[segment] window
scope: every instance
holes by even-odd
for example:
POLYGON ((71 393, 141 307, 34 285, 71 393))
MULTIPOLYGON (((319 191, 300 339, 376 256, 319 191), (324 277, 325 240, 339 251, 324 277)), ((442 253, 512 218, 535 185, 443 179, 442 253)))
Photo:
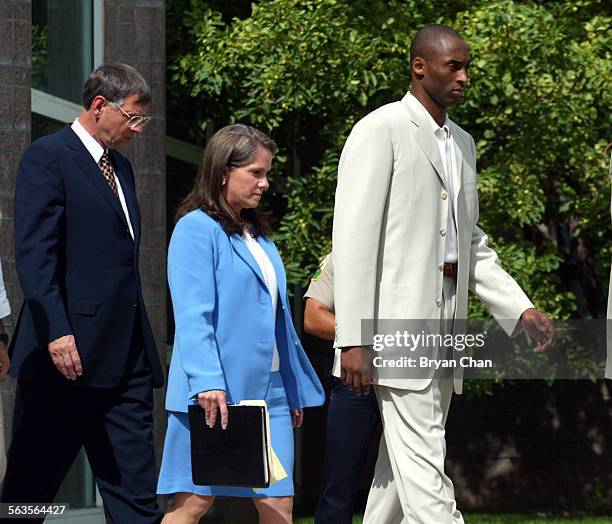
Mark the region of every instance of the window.
POLYGON ((32 5, 32 87, 63 99, 80 104, 83 84, 93 69, 94 59, 94 4, 93 0, 86 0, 70 2, 64 2, 57 0, 33 0, 32 5))

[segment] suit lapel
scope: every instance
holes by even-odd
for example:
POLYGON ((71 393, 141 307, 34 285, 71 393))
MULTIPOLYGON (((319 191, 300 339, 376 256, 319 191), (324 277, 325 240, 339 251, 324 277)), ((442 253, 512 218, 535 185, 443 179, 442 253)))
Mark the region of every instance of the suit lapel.
POLYGON ((113 167, 121 185, 127 207, 130 220, 134 234, 134 240, 136 244, 138 244, 141 231, 140 230, 140 216, 136 192, 131 180, 121 167, 119 162, 116 157, 115 152, 111 150, 110 155, 113 161, 113 167))
POLYGON ((433 167, 442 185, 448 190, 445 178, 443 165, 439 150, 432 132, 431 127, 422 113, 424 110, 412 96, 407 93, 402 100, 402 104, 408 109, 412 121, 415 126, 413 135, 417 143, 433 167))
POLYGON ((454 194, 454 209, 457 210, 458 197, 462 187, 463 179, 463 150, 464 144, 460 137, 457 127, 452 121, 449 121, 449 125, 451 130, 452 143, 454 144, 452 157, 453 165, 453 184, 455 189, 454 194))
MULTIPOLYGON (((270 260, 274 268, 276 276, 278 290, 286 290, 286 277, 282 261, 272 241, 264 237, 258 237, 258 242, 262 247, 270 260)), ((285 298, 282 293, 280 293, 281 301, 285 303, 285 298)))
POLYGON ((91 155, 71 128, 67 125, 62 134, 67 145, 73 152, 73 157, 75 162, 107 202, 116 212, 119 218, 127 229, 127 222, 122 208, 118 198, 111 189, 98 166, 91 155))
POLYGON ((237 254, 252 270, 267 290, 267 288, 263 275, 257 262, 252 255, 243 239, 239 235, 234 233, 229 237, 234 250, 237 254))
POLYGON ((110 187, 102 174, 100 169, 93 159, 89 152, 85 148, 82 151, 78 151, 75 156, 75 160, 81 169, 96 188, 116 212, 118 216, 127 229, 127 222, 119 200, 110 187))
MULTIPOLYGON (((286 278, 284 269, 280 258, 272 241, 264 237, 258 236, 257 241, 268 257, 274 268, 277 282, 278 291, 286 289, 286 278)), ((231 234, 230 239, 233 248, 238 255, 251 269, 260 281, 264 288, 268 291, 267 285, 258 263, 257 263, 243 239, 238 234, 231 234)), ((279 293, 281 302, 287 306, 283 293, 279 293)))

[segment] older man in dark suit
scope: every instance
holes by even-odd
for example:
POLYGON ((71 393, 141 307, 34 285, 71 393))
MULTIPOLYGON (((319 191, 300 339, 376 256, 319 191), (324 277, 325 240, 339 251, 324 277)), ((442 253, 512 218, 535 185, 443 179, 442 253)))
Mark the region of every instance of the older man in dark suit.
POLYGON ((155 498, 155 464, 152 429, 152 387, 163 384, 162 372, 143 299, 138 268, 138 249, 141 233, 140 216, 130 162, 116 150, 128 144, 150 119, 144 112, 151 97, 149 87, 140 73, 126 64, 106 64, 94 71, 84 86, 83 109, 72 125, 33 143, 24 153, 18 173, 15 194, 15 244, 16 264, 24 299, 12 344, 12 376, 18 379, 11 442, 7 459, 7 472, 1 499, 5 503, 51 502, 79 450, 84 445, 103 500, 108 523, 157 523, 163 517, 155 498))

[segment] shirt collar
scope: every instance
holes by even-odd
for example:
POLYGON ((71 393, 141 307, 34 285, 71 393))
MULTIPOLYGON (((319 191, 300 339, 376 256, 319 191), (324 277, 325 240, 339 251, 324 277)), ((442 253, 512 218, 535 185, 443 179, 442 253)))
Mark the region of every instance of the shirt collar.
POLYGON ((418 105, 427 119, 431 126, 432 132, 436 135, 440 130, 444 130, 446 127, 446 132, 450 137, 450 131, 448 114, 445 115, 445 119, 442 126, 438 125, 429 112, 414 95, 410 92, 408 92, 408 96, 413 98, 418 105))
POLYGON ((79 138, 85 147, 91 155, 98 165, 105 150, 82 125, 79 121, 77 116, 71 126, 72 129, 79 138))

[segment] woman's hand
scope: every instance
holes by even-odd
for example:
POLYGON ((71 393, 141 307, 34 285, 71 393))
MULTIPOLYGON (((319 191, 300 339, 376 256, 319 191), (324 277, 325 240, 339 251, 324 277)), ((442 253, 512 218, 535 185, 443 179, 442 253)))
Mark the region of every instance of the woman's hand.
POLYGON ((293 428, 297 428, 301 427, 303 420, 304 416, 303 409, 290 409, 292 421, 293 428))
POLYGON ((228 424, 228 414, 225 391, 221 390, 211 390, 209 391, 198 393, 198 402, 205 412, 205 423, 212 429, 215 425, 218 411, 220 413, 221 419, 221 427, 225 430, 228 424))

